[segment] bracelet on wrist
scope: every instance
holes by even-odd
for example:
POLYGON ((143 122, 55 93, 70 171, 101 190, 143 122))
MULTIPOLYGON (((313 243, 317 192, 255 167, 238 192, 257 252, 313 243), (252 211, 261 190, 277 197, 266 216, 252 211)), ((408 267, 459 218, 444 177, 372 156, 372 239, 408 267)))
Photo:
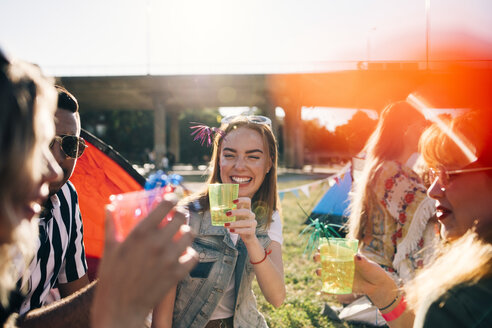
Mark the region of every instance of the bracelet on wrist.
POLYGON ((382 314, 382 316, 388 323, 388 321, 392 321, 397 319, 402 315, 406 308, 406 303, 405 299, 403 295, 401 295, 401 298, 397 306, 391 311, 385 314, 382 314))
POLYGON ((398 299, 400 295, 397 291, 397 294, 395 298, 393 299, 391 303, 386 306, 382 307, 383 308, 377 308, 381 311, 383 311, 391 307, 398 299))
POLYGON ((253 265, 256 265, 261 263, 265 261, 268 255, 270 255, 272 252, 272 250, 267 251, 267 249, 264 249, 265 253, 264 258, 261 260, 257 262, 252 262, 250 259, 250 263, 253 265))

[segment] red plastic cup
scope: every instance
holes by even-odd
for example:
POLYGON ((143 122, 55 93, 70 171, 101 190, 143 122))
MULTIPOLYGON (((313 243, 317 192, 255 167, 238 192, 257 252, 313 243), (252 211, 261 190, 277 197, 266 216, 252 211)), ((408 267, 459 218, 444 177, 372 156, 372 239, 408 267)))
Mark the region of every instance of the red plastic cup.
MULTIPOLYGON (((110 200, 114 208, 112 218, 114 223, 116 236, 114 237, 119 241, 124 240, 136 225, 143 219, 148 216, 151 211, 164 199, 164 195, 170 192, 164 188, 157 188, 150 190, 145 190, 109 196, 110 200)), ((168 221, 172 219, 172 214, 163 219, 162 225, 165 225, 168 221)))

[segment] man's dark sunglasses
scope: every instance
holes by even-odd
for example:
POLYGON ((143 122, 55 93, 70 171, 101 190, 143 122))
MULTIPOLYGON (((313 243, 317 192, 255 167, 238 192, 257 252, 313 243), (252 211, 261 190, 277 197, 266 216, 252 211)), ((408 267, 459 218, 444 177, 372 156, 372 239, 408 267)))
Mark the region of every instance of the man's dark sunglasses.
POLYGON ((61 149, 67 157, 74 159, 81 157, 84 151, 87 146, 83 138, 72 135, 58 135, 53 138, 50 144, 50 149, 52 149, 56 141, 60 144, 61 149))

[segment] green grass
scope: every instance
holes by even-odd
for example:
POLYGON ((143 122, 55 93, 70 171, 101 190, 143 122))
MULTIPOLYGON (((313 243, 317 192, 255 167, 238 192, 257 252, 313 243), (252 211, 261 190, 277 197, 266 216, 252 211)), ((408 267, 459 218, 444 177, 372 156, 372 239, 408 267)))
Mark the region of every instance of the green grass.
MULTIPOLYGON (((286 290, 286 298, 283 305, 276 309, 265 300, 255 280, 253 284, 253 288, 258 302, 259 311, 265 316, 269 326, 273 328, 326 327, 368 327, 364 325, 331 322, 327 317, 320 315, 325 302, 335 306, 339 305, 333 297, 320 294, 321 282, 315 273, 317 264, 312 261, 311 257, 304 254, 305 240, 299 237, 299 233, 303 228, 306 217, 301 207, 307 212, 311 211, 328 187, 322 187, 318 185, 311 190, 310 197, 306 197, 301 191, 298 199, 291 193, 287 193, 282 201, 283 231, 284 240, 283 249, 283 255, 286 290)), ((314 180, 298 180, 279 183, 279 189, 291 188, 312 182, 314 180)))
MULTIPOLYGON (((298 199, 291 193, 286 193, 282 201, 283 233, 284 238, 283 249, 284 272, 286 288, 286 298, 283 305, 276 309, 265 300, 255 280, 252 284, 258 303, 259 310, 265 317, 270 328, 329 327, 342 327, 357 328, 370 327, 365 325, 333 322, 321 314, 325 302, 335 306, 340 306, 333 296, 323 295, 319 292, 321 288, 320 278, 316 276, 315 271, 318 265, 312 261, 311 256, 303 255, 306 240, 299 237, 300 231, 305 227, 303 223, 306 219, 306 213, 310 212, 329 187, 318 185, 310 189, 310 196, 306 197, 300 190, 298 199)), ((285 173, 279 177, 279 190, 301 186, 325 177, 320 175, 304 175, 285 173)), ((185 182, 202 182, 206 181, 206 176, 185 176, 185 182)))

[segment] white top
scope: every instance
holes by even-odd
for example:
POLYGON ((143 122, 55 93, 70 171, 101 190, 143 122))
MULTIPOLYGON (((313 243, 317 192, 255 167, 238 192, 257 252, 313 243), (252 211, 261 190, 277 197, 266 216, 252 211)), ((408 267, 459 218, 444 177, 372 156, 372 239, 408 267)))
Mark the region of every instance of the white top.
MULTIPOLYGON (((210 318, 210 320, 214 320, 219 319, 232 317, 234 314, 234 301, 235 297, 234 293, 235 283, 233 274, 226 290, 225 291, 223 296, 210 318)), ((283 243, 282 228, 282 224, 279 212, 275 211, 272 215, 272 222, 270 226, 268 231, 268 235, 272 241, 275 241, 282 245, 283 243)), ((237 244, 238 234, 230 233, 230 236, 235 245, 237 244)))

